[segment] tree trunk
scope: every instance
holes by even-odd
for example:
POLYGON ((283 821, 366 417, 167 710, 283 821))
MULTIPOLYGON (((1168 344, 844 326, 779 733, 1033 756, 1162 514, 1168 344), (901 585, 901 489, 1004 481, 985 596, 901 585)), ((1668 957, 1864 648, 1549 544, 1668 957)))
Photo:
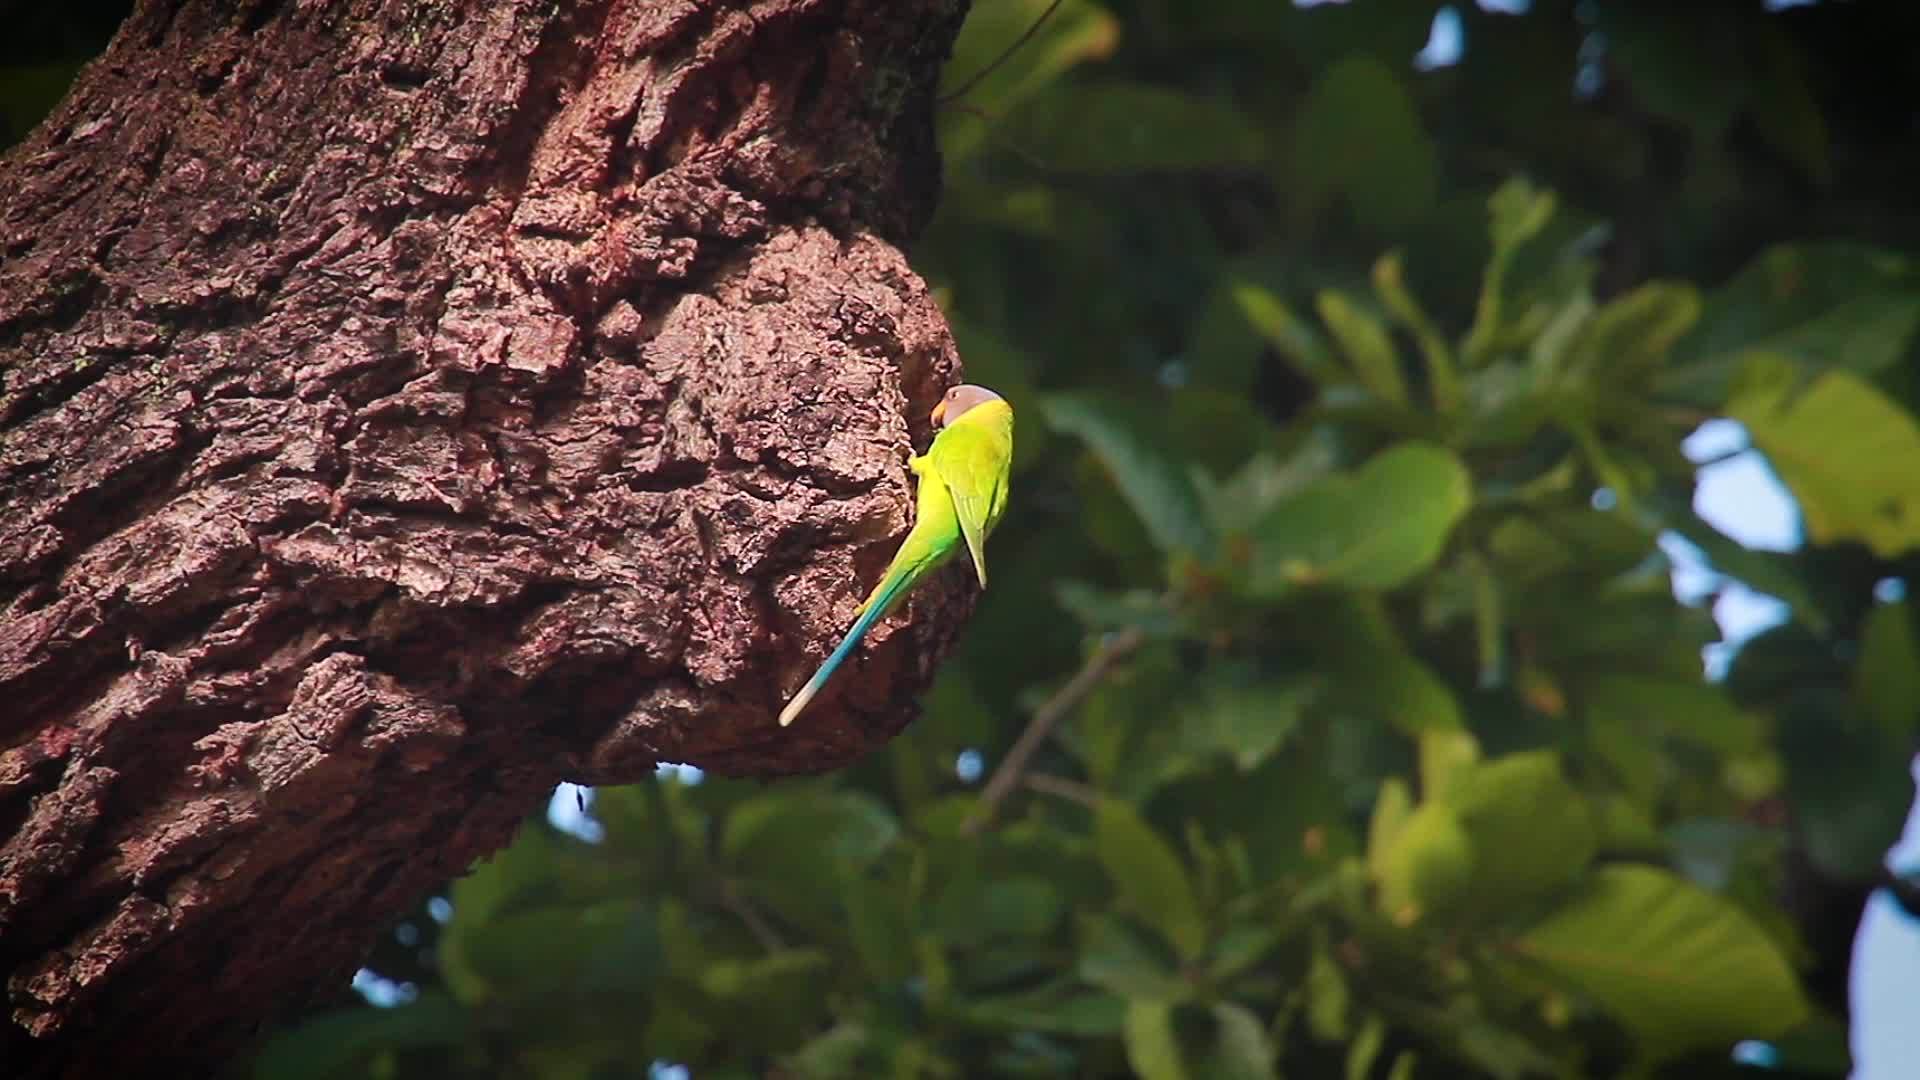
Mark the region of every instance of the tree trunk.
POLYGON ((11 1013, 0 1048, 9 1076, 188 1075, 235 1052, 262 1018, 344 983, 381 923, 503 841, 557 780, 639 781, 662 759, 761 776, 828 769, 871 749, 902 728, 972 595, 957 575, 931 585, 791 731, 773 716, 843 628, 909 522, 908 451, 959 366, 941 315, 901 254, 937 197, 932 85, 964 11, 963 0, 148 0, 42 129, 0 162, 0 944, 11 1013))

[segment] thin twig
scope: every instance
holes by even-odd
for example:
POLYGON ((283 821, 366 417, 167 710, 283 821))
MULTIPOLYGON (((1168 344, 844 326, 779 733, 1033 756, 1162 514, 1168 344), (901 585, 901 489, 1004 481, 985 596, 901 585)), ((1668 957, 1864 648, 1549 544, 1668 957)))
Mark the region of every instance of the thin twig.
POLYGON ((717 896, 723 907, 738 917, 761 945, 770 953, 782 951, 785 946, 781 938, 746 896, 739 891, 731 881, 721 881, 717 896))
POLYGON ((1064 0, 1054 0, 1020 36, 989 64, 962 83, 959 88, 937 99, 937 104, 944 105, 964 96, 1001 66, 1029 41, 1062 4, 1064 0))
POLYGON ((1137 628, 1130 628, 1108 638, 1087 660, 1080 671, 1037 709, 1029 723, 983 789, 979 805, 963 827, 963 835, 975 835, 991 821, 999 805, 1019 782, 1032 757, 1057 725, 1080 701, 1098 685, 1115 665, 1136 650, 1145 640, 1145 633, 1137 628))
POLYGON ((1023 785, 1034 791, 1058 797, 1092 809, 1099 807, 1102 797, 1097 789, 1089 785, 1048 774, 1030 774, 1025 779, 1023 785))
POLYGON ((1007 151, 1038 173, 1051 176, 1057 172, 1037 156, 1023 149, 1011 139, 999 134, 997 128, 998 118, 982 108, 968 104, 955 106, 956 111, 975 117, 987 125, 984 129, 983 138, 1007 151))

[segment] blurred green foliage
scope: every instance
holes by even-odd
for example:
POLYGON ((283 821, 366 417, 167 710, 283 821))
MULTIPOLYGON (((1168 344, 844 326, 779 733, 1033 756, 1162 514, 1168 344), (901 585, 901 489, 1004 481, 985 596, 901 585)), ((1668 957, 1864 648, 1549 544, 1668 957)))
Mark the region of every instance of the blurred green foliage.
MULTIPOLYGON (((1021 418, 1016 505, 995 541, 996 580, 916 725, 883 752, 832 778, 771 784, 672 780, 596 793, 597 843, 532 822, 515 845, 453 884, 445 925, 422 910, 369 966, 420 989, 411 1004, 322 1014, 275 1036, 255 1065, 262 1080, 336 1076, 617 1077, 682 1062, 697 1076, 1579 1077, 1732 1075, 1736 1040, 1774 1039, 1788 1070, 1838 1078, 1848 1069, 1832 931, 1791 902, 1789 884, 1870 884, 1907 808, 1920 693, 1920 646, 1909 605, 1874 583, 1920 570, 1920 443, 1912 360, 1920 317, 1914 205, 1881 153, 1891 136, 1831 41, 1881 26, 1875 6, 1534 4, 1522 15, 1454 3, 1462 54, 1415 66, 1441 4, 1390 0, 1299 7, 1276 0, 1067 0, 1025 46, 940 114, 950 186, 916 259, 946 304, 972 380, 1003 390, 1021 418), (1685 436, 1717 416, 1738 419, 1799 502, 1810 546, 1788 554, 1746 550, 1695 514, 1685 436), (1785 599, 1793 617, 1742 648, 1721 682, 1701 673, 1718 631, 1706 607, 1675 600, 1661 538, 1692 544, 1718 577, 1785 599), (1090 663, 1100 674, 998 807, 955 759, 997 767, 1037 709, 1090 663)), ((950 86, 980 71, 1047 8, 1046 0, 977 0, 951 65, 950 86)), ((36 109, 34 72, 0 83, 7 118, 36 109)))

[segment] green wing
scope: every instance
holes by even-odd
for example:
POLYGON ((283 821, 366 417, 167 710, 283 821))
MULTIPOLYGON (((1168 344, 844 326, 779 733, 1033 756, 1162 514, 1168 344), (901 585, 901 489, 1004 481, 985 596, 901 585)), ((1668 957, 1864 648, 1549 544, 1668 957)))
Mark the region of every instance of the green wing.
POLYGON ((948 489, 960 527, 982 588, 988 584, 984 551, 985 542, 1005 509, 1010 458, 1010 433, 999 432, 990 427, 960 424, 942 431, 926 456, 948 489))

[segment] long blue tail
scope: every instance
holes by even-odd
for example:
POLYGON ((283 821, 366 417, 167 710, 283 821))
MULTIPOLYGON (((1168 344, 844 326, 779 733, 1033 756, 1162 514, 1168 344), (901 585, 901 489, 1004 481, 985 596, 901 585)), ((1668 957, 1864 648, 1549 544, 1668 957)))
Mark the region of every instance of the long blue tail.
POLYGON ((910 583, 914 576, 910 573, 902 573, 881 591, 877 591, 839 644, 808 681, 780 713, 779 722, 781 726, 789 725, 825 685, 837 669, 856 647, 874 623, 886 614, 897 594, 910 583))

